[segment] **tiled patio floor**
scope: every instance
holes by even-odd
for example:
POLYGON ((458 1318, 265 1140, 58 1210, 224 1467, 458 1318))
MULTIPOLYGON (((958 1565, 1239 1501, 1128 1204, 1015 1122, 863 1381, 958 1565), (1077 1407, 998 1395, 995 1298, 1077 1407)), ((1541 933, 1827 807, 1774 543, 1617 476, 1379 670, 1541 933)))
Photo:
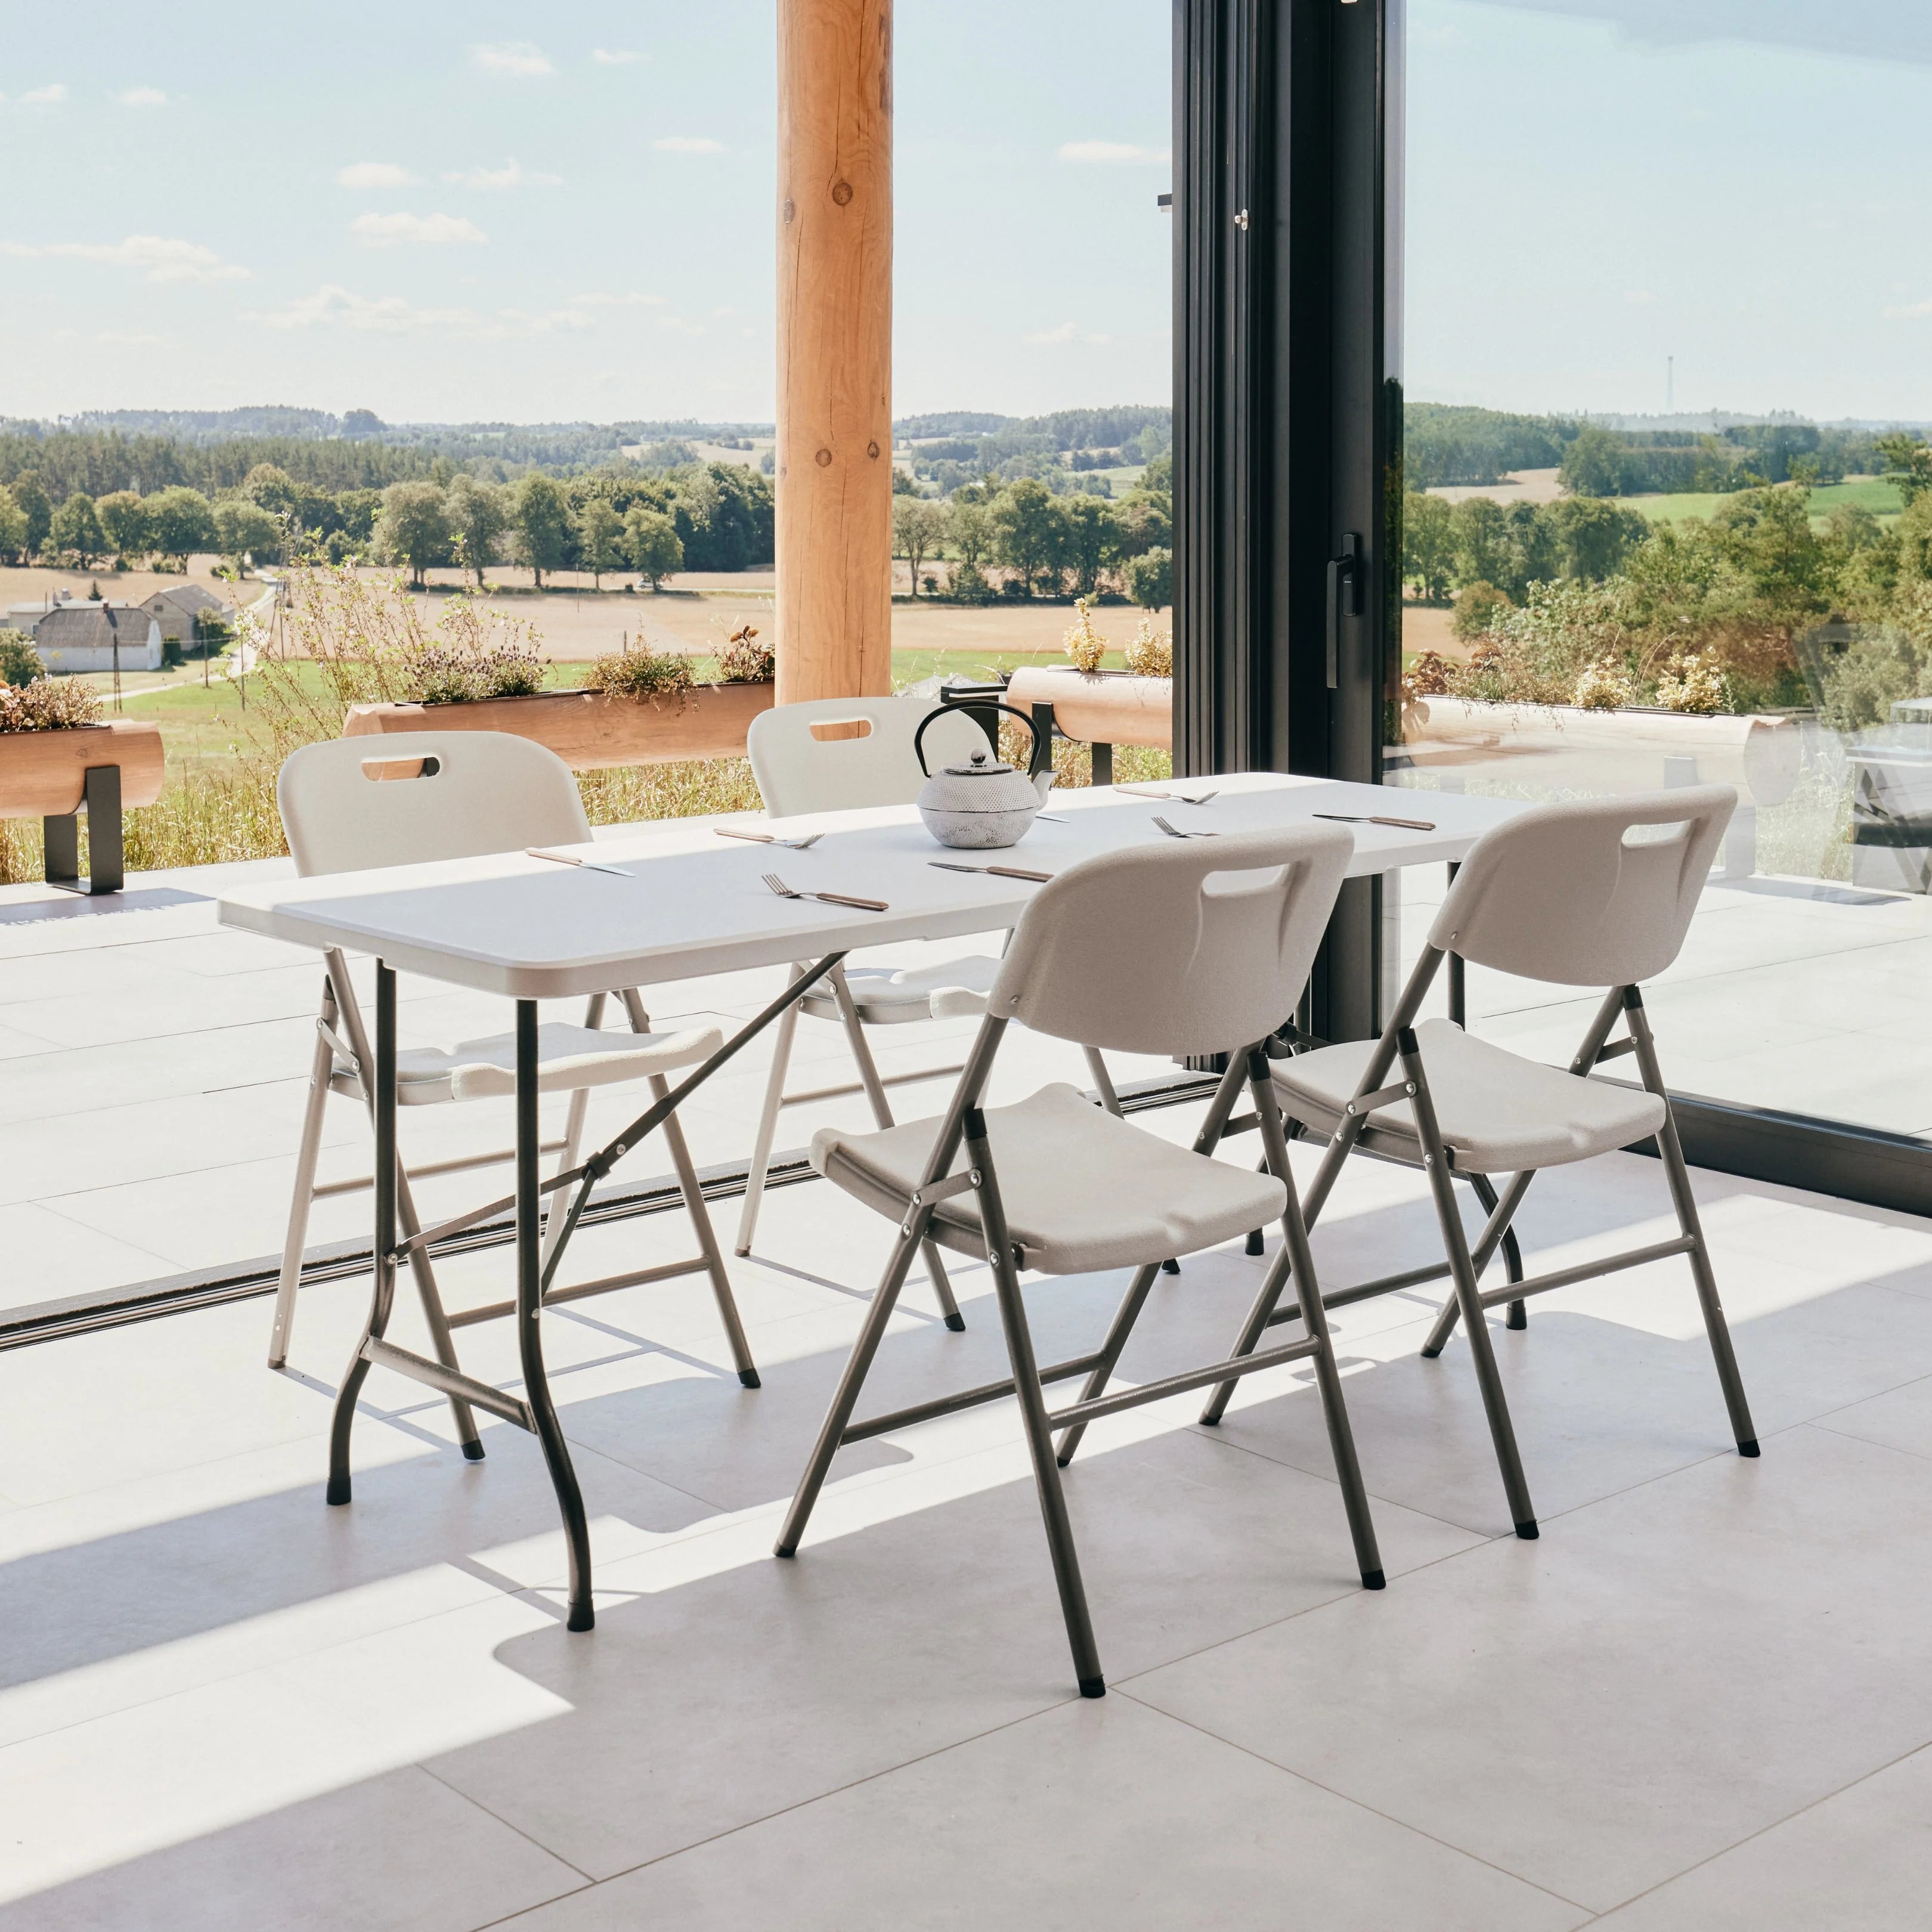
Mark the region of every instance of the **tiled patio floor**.
MULTIPOLYGON (((1537 1303, 1526 1334, 1496 1334, 1544 1534, 1511 1538, 1464 1348, 1418 1359, 1432 1297, 1397 1297, 1346 1311, 1336 1330, 1390 1586, 1359 1591, 1313 1394, 1292 1371, 1256 1378, 1220 1431, 1199 1430, 1190 1396, 1095 1426, 1068 1484, 1111 1692, 1075 1697, 1031 1486, 1010 1411, 986 1408, 848 1452, 795 1564, 768 1549, 881 1257, 883 1225, 822 1185, 773 1195, 754 1258, 734 1268, 764 1388, 739 1388, 700 1283, 629 1289, 548 1318, 557 1396, 592 1515, 601 1621, 586 1637, 561 1628, 561 1540, 535 1444, 487 1425, 488 1460, 466 1466, 426 1391, 377 1372, 357 1432, 357 1501, 333 1511, 320 1500, 328 1400, 366 1304, 358 1282, 306 1290, 290 1373, 263 1369, 268 1307, 257 1300, 0 1356, 0 1928, 606 1931, 604 1928, 1276 1927, 1787 1932, 1922 1927, 1932 1802, 1932 1224, 1708 1174, 1696 1178, 1765 1454, 1736 1458, 1682 1264, 1666 1263, 1537 1303)), ((16 1303, 276 1248, 315 977, 307 962, 211 931, 207 903, 152 902, 100 920, 0 922, 7 1299, 16 1303)), ((1622 1156, 1538 1183, 1522 1220, 1532 1265, 1658 1237, 1668 1208, 1655 1163, 1622 1156)), ((1222 1351, 1264 1264, 1228 1251, 1162 1282, 1123 1372, 1141 1379, 1222 1351)), ((983 1271, 958 1270, 968 1332, 948 1334, 916 1295, 882 1349, 868 1407, 993 1377, 1002 1357, 983 1271)), ((1316 1242, 1331 1286, 1422 1257, 1430 1222, 1414 1176, 1361 1164, 1344 1184, 1316 1242)), ((1106 1318, 1120 1280, 1094 1276, 1031 1291, 1042 1349, 1074 1352, 1106 1318)), ((584 1234, 586 1273, 643 1264, 683 1246, 675 1216, 584 1234)), ((743 1151, 758 1068, 693 1120, 700 1161, 743 1151)), ((452 1301, 502 1292, 500 1252, 446 1267, 452 1301)), ((465 1333, 470 1365, 508 1382, 514 1352, 502 1326, 465 1333)), ((662 1012, 732 1010, 763 988, 712 986, 656 1003, 662 1012)), ((406 1025, 471 1018, 418 987, 406 1025)), ((354 1160, 358 1124, 340 1107, 335 1158, 354 1160)), ((1045 1054, 1009 1069, 1022 1087, 1061 1066, 1045 1054)))

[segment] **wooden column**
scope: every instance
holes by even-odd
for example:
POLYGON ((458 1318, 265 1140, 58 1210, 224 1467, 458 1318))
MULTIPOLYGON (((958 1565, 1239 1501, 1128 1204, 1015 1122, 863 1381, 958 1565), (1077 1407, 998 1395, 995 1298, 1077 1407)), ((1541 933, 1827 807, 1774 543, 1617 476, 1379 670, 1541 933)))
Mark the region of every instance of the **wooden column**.
POLYGON ((891 538, 892 118, 891 0, 778 0, 778 238, 776 642, 778 702, 886 693, 891 689, 891 538))

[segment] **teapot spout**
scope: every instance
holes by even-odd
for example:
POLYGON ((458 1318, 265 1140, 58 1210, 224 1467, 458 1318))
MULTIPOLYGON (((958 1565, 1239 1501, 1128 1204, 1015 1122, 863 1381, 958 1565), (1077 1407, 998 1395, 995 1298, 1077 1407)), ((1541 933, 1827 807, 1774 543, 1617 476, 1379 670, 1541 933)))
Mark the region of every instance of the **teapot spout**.
POLYGON ((1054 773, 1050 766, 1032 775, 1032 781, 1042 807, 1047 802, 1054 782, 1054 773))

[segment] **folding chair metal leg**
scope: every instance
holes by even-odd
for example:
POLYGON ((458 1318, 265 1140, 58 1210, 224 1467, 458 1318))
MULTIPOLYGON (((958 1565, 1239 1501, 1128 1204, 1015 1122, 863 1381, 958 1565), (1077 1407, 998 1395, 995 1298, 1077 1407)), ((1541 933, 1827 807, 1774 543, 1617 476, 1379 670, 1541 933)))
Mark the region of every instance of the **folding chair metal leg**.
MULTIPOLYGON (((1103 1394, 1152 1287, 1161 1271, 1162 1263, 1148 1264, 1136 1270, 1100 1348, 1097 1364, 1088 1379, 1078 1400, 1084 1403, 1103 1394)), ((1060 1468, 1068 1467, 1085 1432, 1086 1424, 1077 1423, 1062 1432, 1056 1458, 1060 1468)))
POLYGON ((1625 988, 1624 1005, 1644 1085, 1666 1101, 1666 1117, 1657 1139, 1673 1205, 1684 1234, 1694 1243, 1688 1255, 1710 1343, 1739 1454, 1750 1458, 1760 1455, 1760 1446, 1735 1356, 1674 1120, 1665 1091, 1640 992, 1635 986, 1625 988))
MULTIPOLYGON (((1471 1258, 1479 1281, 1499 1244, 1504 1249, 1507 1280, 1516 1282, 1524 1280, 1520 1250, 1514 1231, 1514 1216, 1534 1178, 1534 1171, 1526 1170, 1515 1175, 1499 1201, 1486 1176, 1470 1176, 1472 1184, 1480 1180, 1483 1185, 1474 1190, 1488 1211, 1488 1218, 1471 1258)), ((1420 1352, 1426 1359, 1438 1358, 1460 1322, 1461 1305, 1453 1293, 1441 1310, 1420 1352)), ((1526 1316, 1520 1324, 1514 1319, 1515 1312, 1526 1305, 1520 1301, 1510 1304, 1510 1328, 1527 1328, 1526 1316)))
POLYGON ((1414 1085, 1412 1106, 1462 1319, 1475 1364, 1478 1385, 1516 1533, 1525 1540, 1536 1538, 1538 1530, 1480 1298, 1480 1293, 1450 1170, 1414 1031, 1406 1026, 1398 1031, 1397 1042, 1406 1080, 1414 1085))
MULTIPOLYGON (((1522 1281, 1523 1276, 1520 1244, 1513 1227, 1507 1228, 1502 1239, 1506 1278, 1511 1283, 1522 1281)), ((1498 1202, 1492 1183, 1485 1174, 1469 1176, 1471 1186, 1486 1214, 1493 1215, 1498 1202)), ((1505 1326, 1510 1330, 1521 1331, 1527 1329, 1526 1304, 1521 1300, 1509 1304, 1505 1326)))
MULTIPOLYGON (((874 1116, 875 1124, 883 1130, 896 1123, 842 965, 827 974, 826 980, 832 991, 862 1084, 874 1116)), ((964 1331, 964 1326, 938 1244, 928 1240, 923 1244, 922 1254, 946 1327, 956 1332, 964 1331)))
POLYGON ((1080 1694, 1087 1698, 1104 1696, 1106 1686, 1075 1548, 1044 1396, 986 1134, 985 1117, 976 1106, 965 1112, 964 1126, 969 1161, 981 1172, 980 1214, 1018 1402, 1034 1471, 1036 1489, 1080 1694))
POLYGON ((1089 1046, 1082 1049, 1102 1108, 1117 1118, 1124 1118, 1123 1110, 1102 1055, 1099 1049, 1089 1046))
POLYGON ((1267 1159, 1284 1181, 1286 1195, 1282 1225, 1285 1245, 1298 1295, 1305 1333, 1321 1345, 1312 1359, 1363 1586, 1367 1589, 1381 1589, 1385 1580, 1317 1276, 1288 1160, 1288 1148, 1265 1054, 1257 1048, 1249 1054, 1250 1084, 1267 1159))
POLYGON ((777 1022, 772 1064, 748 1174, 746 1190, 740 1215, 734 1252, 741 1257, 749 1256, 761 1204, 783 1094, 783 1090, 800 1012, 798 1003, 789 1006, 777 1022))
MULTIPOLYGON (((334 1064, 334 1050, 320 1030, 312 1059, 310 1088, 305 1106, 280 1274, 277 1289, 268 1365, 272 1370, 284 1367, 290 1346, 323 1122, 334 1064)), ((320 1022, 325 1025, 333 1022, 336 1010, 326 982, 320 1022)))

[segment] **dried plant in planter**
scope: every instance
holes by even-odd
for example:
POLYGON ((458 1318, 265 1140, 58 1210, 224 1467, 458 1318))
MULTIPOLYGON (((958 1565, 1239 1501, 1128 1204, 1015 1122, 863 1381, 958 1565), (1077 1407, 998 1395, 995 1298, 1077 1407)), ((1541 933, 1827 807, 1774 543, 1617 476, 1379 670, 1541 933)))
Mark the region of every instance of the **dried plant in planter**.
POLYGON ((1688 652, 1674 661, 1658 675, 1656 701, 1664 707, 1676 712, 1701 714, 1718 712, 1726 709, 1724 679, 1714 654, 1688 652))
POLYGON ((1171 632, 1154 632, 1150 616, 1142 616, 1135 637, 1128 644, 1124 654, 1126 670, 1138 676, 1169 679, 1173 674, 1173 647, 1171 632))
POLYGON ((0 684, 0 734, 76 728, 98 722, 100 700, 93 688, 74 680, 43 677, 20 686, 0 684))
POLYGON ((680 653, 655 652, 640 638, 634 644, 627 641, 621 651, 596 661, 586 682, 586 688, 611 695, 652 700, 684 693, 694 682, 689 660, 680 653))
POLYGON ((1612 710, 1627 706, 1634 702, 1634 686, 1627 670, 1615 662, 1598 662, 1587 666, 1578 677, 1572 700, 1580 708, 1593 710, 1612 710))
POLYGON ((757 642, 758 632, 748 623, 730 634, 718 658, 720 681, 725 682, 770 682, 775 676, 775 655, 770 649, 757 642))
POLYGON ((1094 628, 1088 599, 1083 598, 1076 600, 1077 622, 1065 633, 1064 644, 1068 658, 1084 675, 1097 672, 1108 648, 1106 639, 1094 628))

